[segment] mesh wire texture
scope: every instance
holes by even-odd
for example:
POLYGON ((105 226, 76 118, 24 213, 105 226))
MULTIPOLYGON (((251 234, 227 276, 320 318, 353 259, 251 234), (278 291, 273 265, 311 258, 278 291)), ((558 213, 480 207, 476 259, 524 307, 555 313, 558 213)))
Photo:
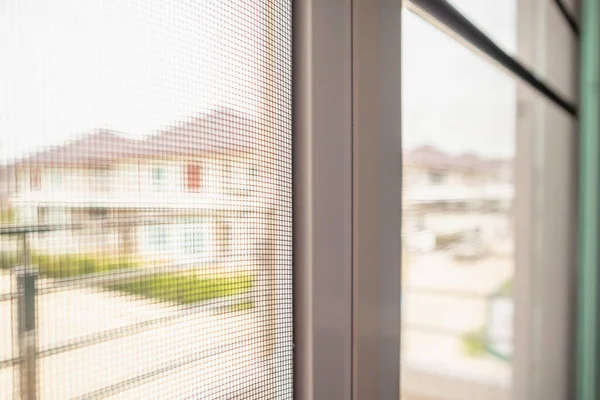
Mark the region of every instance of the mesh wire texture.
POLYGON ((79 399, 104 398, 135 399, 271 399, 292 397, 291 65, 291 3, 283 0, 245 1, 140 1, 94 0, 83 2, 60 0, 49 2, 9 2, 0 12, 0 49, 5 55, 0 75, 6 95, 0 100, 0 130, 2 134, 0 258, 0 398, 79 399))

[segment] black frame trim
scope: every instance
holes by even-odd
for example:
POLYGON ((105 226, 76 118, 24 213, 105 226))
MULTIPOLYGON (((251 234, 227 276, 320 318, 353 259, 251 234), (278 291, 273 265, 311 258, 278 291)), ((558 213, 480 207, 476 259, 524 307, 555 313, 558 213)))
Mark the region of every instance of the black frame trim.
POLYGON ((577 108, 575 104, 567 100, 550 87, 527 68, 503 50, 493 41, 457 10, 445 0, 409 0, 410 3, 433 18, 439 23, 447 27, 477 49, 505 68, 528 84, 549 100, 574 117, 577 117, 577 108))

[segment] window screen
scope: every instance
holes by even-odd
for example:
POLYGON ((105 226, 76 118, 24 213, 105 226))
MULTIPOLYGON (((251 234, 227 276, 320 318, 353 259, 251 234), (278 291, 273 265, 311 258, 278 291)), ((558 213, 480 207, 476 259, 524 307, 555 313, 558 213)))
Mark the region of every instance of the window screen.
POLYGON ((291 68, 291 1, 287 0, 160 0, 8 1, 0 2, 0 157, 0 398, 49 399, 271 399, 292 397, 291 68))

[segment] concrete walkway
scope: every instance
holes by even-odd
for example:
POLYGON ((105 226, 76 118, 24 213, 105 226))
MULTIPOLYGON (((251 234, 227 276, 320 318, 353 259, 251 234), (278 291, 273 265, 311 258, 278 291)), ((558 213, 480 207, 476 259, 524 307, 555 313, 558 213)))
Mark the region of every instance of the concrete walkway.
MULTIPOLYGON (((255 311, 216 314, 201 308, 170 307, 148 300, 90 288, 80 288, 38 295, 38 351, 42 356, 38 358, 39 399, 101 398, 138 399, 146 398, 159 399, 188 398, 229 399, 253 389, 268 390, 264 380, 269 378, 261 347, 261 321, 255 311), (116 332, 114 340, 92 340, 105 331, 116 332), (128 327, 142 325, 158 320, 147 329, 138 329, 132 334, 127 334, 128 327), (90 345, 69 348, 83 337, 92 338, 90 345), (56 348, 67 350, 59 352, 56 348)), ((11 302, 0 302, 0 317, 2 321, 0 335, 0 361, 16 357, 12 352, 11 318, 11 302)), ((0 369, 0 399, 13 399, 14 366, 0 369)), ((10 277, 3 274, 0 278, 0 294, 7 294, 10 287, 10 277)))
POLYGON ((510 256, 489 257, 473 263, 456 262, 448 252, 410 254, 410 268, 405 278, 402 305, 402 346, 403 374, 402 385, 403 399, 467 400, 484 398, 497 399, 509 399, 512 367, 509 363, 487 356, 472 357, 466 354, 463 346, 462 337, 465 333, 481 328, 486 322, 489 302, 487 298, 513 275, 513 264, 510 256))

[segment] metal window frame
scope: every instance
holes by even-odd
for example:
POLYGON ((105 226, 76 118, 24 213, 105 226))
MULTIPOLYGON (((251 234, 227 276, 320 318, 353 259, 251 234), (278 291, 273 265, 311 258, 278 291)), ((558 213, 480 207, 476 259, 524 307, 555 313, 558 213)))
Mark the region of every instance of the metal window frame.
POLYGON ((600 126, 598 111, 600 100, 597 89, 600 82, 600 63, 599 38, 600 6, 596 1, 582 0, 582 52, 580 70, 580 81, 581 121, 579 129, 581 139, 580 144, 580 179, 579 250, 578 281, 579 285, 578 296, 577 369, 578 373, 576 387, 577 400, 591 399, 600 397, 600 386, 597 380, 600 372, 599 362, 600 354, 598 310, 600 306, 598 280, 599 276, 598 265, 600 261, 600 253, 598 249, 598 239, 600 235, 600 221, 598 208, 600 164, 598 133, 600 126))
MULTIPOLYGON (((577 178, 577 146, 579 140, 576 129, 577 119, 537 93, 523 81, 518 86, 517 159, 516 231, 515 298, 515 355, 513 369, 513 399, 562 399, 575 397, 575 362, 576 270, 578 189, 577 178)), ((564 56, 574 49, 565 48, 560 32, 547 23, 551 15, 557 12, 555 5, 543 0, 518 0, 518 54, 538 70, 547 72, 549 80, 560 75, 570 77, 571 86, 576 87, 577 65, 564 56)), ((577 93, 568 93, 577 99, 577 93)))
MULTIPOLYGON (((440 30, 515 77, 518 84, 518 112, 515 165, 519 172, 516 178, 515 217, 515 318, 512 399, 561 399, 574 397, 574 359, 576 271, 576 242, 577 186, 576 150, 578 141, 576 130, 577 105, 562 98, 543 80, 538 79, 517 61, 502 51, 467 19, 459 13, 445 0, 406 0, 407 7, 440 30)), ((518 0, 519 36, 519 54, 539 71, 545 71, 547 80, 565 78, 575 88, 577 66, 564 56, 576 50, 561 41, 561 32, 551 28, 546 22, 553 13, 558 13, 553 4, 544 0, 518 0)), ((578 97, 574 90, 569 90, 569 96, 578 97)))
POLYGON ((300 399, 398 399, 400 391, 400 320, 401 194, 402 161, 400 112, 401 100, 401 2, 394 0, 299 0, 294 2, 293 23, 294 206, 295 396, 300 399))
MULTIPOLYGON (((401 176, 400 123, 400 1, 339 0, 335 1, 298 0, 294 10, 294 136, 295 344, 295 391, 298 398, 399 398, 400 334, 400 268, 389 267, 400 264, 401 176)), ((516 357, 513 396, 520 398, 547 394, 550 387, 558 398, 572 391, 568 342, 573 332, 563 328, 571 321, 572 272, 558 264, 573 257, 574 240, 556 248, 557 240, 569 236, 572 230, 560 231, 553 216, 557 211, 572 215, 575 207, 573 196, 546 203, 543 208, 537 207, 536 198, 551 196, 550 189, 572 190, 568 177, 573 177, 571 148, 557 154, 556 143, 537 138, 548 116, 563 109, 572 116, 576 107, 566 107, 551 94, 548 98, 558 106, 544 104, 523 121, 518 129, 533 129, 531 133, 518 132, 517 139, 518 152, 516 164, 523 173, 517 177, 517 207, 516 301, 522 311, 517 311, 516 345, 522 352, 516 357), (560 308, 560 316, 548 318, 550 310, 536 311, 529 292, 534 280, 539 280, 531 263, 540 264, 555 257, 552 268, 560 277, 547 276, 543 283, 565 295, 568 301, 550 301, 551 291, 546 290, 542 301, 560 308), (531 319, 539 314, 542 328, 553 332, 552 343, 560 347, 560 354, 548 355, 545 365, 537 364, 531 341, 535 339, 531 319), (546 162, 553 156, 564 156, 569 169, 561 182, 549 185, 561 171, 546 162), (544 248, 550 252, 541 259, 534 254, 544 248), (559 371, 563 379, 554 379, 559 371)), ((548 96, 547 91, 525 78, 529 100, 546 102, 535 91, 548 96)), ((570 135, 557 128, 544 135, 570 135)), ((544 67, 548 55, 543 53, 541 62, 544 67)), ((524 76, 508 69, 520 79, 524 76)))
POLYGON ((574 360, 576 280, 577 218, 577 136, 573 134, 576 124, 564 113, 523 87, 519 98, 526 103, 518 122, 516 166, 520 173, 517 179, 517 194, 515 198, 516 220, 514 293, 515 309, 514 324, 513 399, 557 399, 574 398, 575 365, 574 360))

